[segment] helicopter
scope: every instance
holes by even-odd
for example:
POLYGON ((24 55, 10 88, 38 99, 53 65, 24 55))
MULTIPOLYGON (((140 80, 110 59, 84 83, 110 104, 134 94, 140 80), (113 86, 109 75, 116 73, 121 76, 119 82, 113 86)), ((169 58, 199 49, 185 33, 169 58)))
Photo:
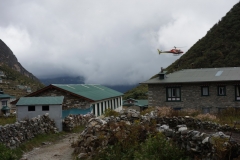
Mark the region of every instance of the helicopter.
POLYGON ((183 51, 179 49, 176 49, 178 48, 174 46, 174 49, 172 49, 169 51, 162 51, 158 49, 157 49, 159 54, 164 53, 172 53, 174 55, 179 55, 183 53, 183 51))

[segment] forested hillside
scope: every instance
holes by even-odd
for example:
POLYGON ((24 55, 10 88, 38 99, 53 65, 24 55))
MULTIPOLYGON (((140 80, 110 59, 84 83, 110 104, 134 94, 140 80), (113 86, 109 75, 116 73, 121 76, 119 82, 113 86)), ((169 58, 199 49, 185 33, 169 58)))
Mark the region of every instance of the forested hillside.
MULTIPOLYGON (((167 72, 170 73, 179 70, 183 69, 196 68, 206 68, 229 67, 240 67, 240 1, 217 23, 211 28, 203 38, 198 40, 188 51, 177 60, 169 66, 167 68, 167 72)), ((147 87, 143 85, 139 85, 138 87, 131 90, 126 93, 124 98, 134 97, 138 98, 139 97, 143 98, 141 93, 147 93, 147 87)), ((147 98, 147 96, 144 97, 147 98)), ((154 77, 157 75, 153 76, 154 77)))
POLYGON ((235 67, 240 66, 240 3, 238 3, 227 13, 225 17, 224 17, 210 29, 205 36, 193 45, 181 58, 177 60, 167 68, 168 72, 172 72, 177 70, 191 68, 206 68, 229 67, 235 67))

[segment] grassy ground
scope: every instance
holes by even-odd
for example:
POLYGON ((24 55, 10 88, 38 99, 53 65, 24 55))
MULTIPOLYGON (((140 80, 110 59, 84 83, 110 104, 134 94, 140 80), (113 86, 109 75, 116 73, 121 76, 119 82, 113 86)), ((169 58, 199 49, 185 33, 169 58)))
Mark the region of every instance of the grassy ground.
POLYGON ((4 126, 4 125, 8 124, 12 124, 16 122, 16 116, 12 116, 6 117, 1 116, 0 119, 0 125, 4 126))

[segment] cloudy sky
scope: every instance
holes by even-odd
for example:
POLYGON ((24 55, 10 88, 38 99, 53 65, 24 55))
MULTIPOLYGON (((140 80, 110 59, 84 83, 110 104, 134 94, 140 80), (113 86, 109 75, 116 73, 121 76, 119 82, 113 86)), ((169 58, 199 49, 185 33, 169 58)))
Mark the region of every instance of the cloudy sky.
POLYGON ((202 38, 210 28, 222 18, 239 0, 141 0, 33 0, 0 0, 0 38, 9 46, 20 62, 27 70, 39 78, 52 78, 60 76, 76 76, 80 75, 85 77, 85 83, 93 83, 114 85, 125 84, 135 84, 146 80, 155 74, 159 72, 161 67, 166 67, 181 57, 168 54, 158 56, 157 49, 168 50, 174 46, 183 47, 182 50, 187 51, 197 40, 202 38))

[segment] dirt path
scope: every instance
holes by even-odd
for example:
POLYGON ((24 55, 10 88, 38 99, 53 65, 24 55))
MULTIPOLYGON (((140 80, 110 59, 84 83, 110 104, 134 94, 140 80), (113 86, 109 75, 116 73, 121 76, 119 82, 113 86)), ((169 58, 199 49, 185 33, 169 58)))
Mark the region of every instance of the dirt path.
POLYGON ((71 143, 74 139, 76 142, 78 135, 77 133, 73 133, 65 136, 66 137, 56 142, 52 143, 44 142, 48 144, 42 146, 38 148, 35 148, 31 151, 24 154, 22 159, 25 160, 72 160, 72 154, 74 150, 75 149, 71 147, 71 143))

